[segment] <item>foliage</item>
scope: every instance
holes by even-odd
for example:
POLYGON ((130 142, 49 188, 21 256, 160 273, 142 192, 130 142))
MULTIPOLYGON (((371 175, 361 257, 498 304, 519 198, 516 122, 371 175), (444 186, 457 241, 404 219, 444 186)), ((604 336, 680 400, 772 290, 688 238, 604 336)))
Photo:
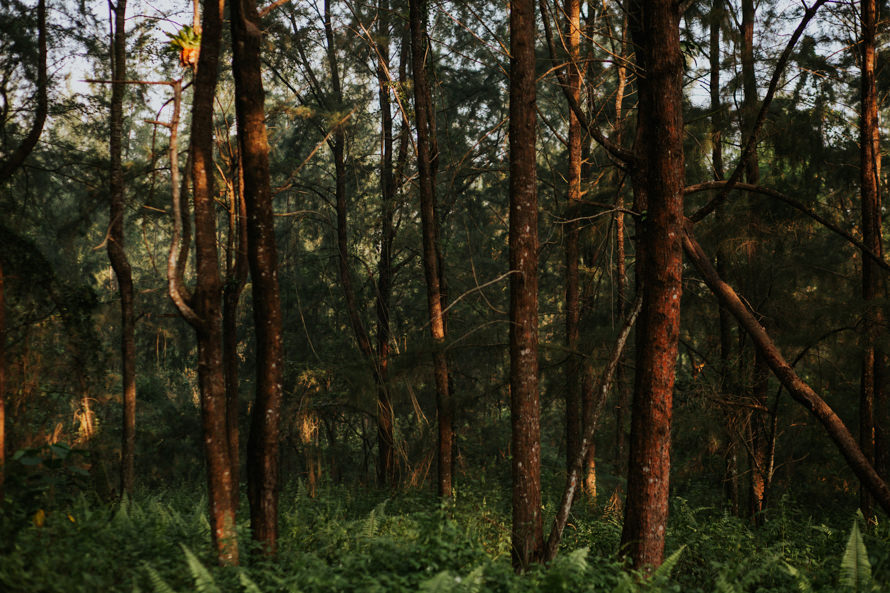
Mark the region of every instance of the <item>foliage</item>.
MULTIPOLYGON (((597 511, 579 514, 577 531, 585 534, 566 546, 554 562, 517 576, 510 565, 508 538, 509 514, 491 507, 480 494, 460 493, 453 504, 439 505, 431 494, 408 491, 394 494, 326 486, 312 499, 302 487, 288 489, 283 499, 281 550, 277 561, 259 559, 234 568, 214 567, 208 553, 209 527, 205 518, 206 501, 194 498, 193 489, 170 491, 106 506, 81 495, 66 506, 47 511, 42 527, 31 522, 13 536, 0 560, 0 589, 11 593, 95 591, 161 593, 240 593, 357 591, 530 592, 662 592, 837 591, 839 583, 848 582, 850 546, 864 553, 864 540, 855 527, 845 547, 844 532, 788 513, 780 528, 754 529, 709 508, 692 509, 685 501, 674 501, 675 517, 669 536, 670 556, 651 577, 626 571, 614 548, 604 551, 595 534, 609 531, 610 518, 597 511), (479 530, 480 525, 496 523, 496 531, 479 530)), ((881 552, 875 563, 885 565, 890 554, 890 538, 879 529, 869 536, 870 547, 881 552)), ((885 581, 884 570, 869 587, 885 581)), ((240 536, 246 543, 248 535, 241 524, 240 536)))

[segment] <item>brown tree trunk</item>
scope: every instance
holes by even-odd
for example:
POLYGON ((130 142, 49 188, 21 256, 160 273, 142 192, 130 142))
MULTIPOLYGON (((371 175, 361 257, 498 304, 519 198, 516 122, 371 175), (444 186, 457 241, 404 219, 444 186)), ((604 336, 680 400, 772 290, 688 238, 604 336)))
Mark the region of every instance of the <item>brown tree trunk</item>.
MULTIPOLYGON (((217 251, 213 151, 213 108, 217 79, 223 2, 206 2, 204 8, 200 56, 195 76, 191 134, 191 171, 193 188, 196 283, 194 297, 188 300, 181 283, 180 264, 182 259, 178 243, 182 225, 178 217, 181 213, 177 178, 173 178, 175 230, 168 267, 170 294, 180 312, 195 328, 198 346, 198 380, 201 397, 203 439, 207 468, 211 533, 219 564, 238 564, 238 548, 232 491, 231 466, 227 437, 226 398, 223 356, 221 297, 222 288, 217 251)), ((178 178, 175 152, 175 135, 171 136, 171 169, 178 178)), ((178 99, 178 84, 173 87, 178 99)), ((175 134, 176 126, 171 124, 171 132, 175 134)), ((174 125, 178 119, 178 111, 174 116, 174 125)))
POLYGON ((4 500, 5 491, 6 459, 6 418, 5 414, 6 390, 6 322, 5 311, 6 307, 5 300, 6 295, 5 290, 2 258, 0 258, 0 501, 4 500))
POLYGON ((682 103, 683 60, 679 40, 679 4, 668 0, 635 0, 629 4, 629 23, 637 51, 637 64, 645 74, 638 79, 639 111, 637 144, 640 160, 645 161, 644 178, 635 177, 634 184, 643 184, 647 205, 647 216, 644 222, 637 274, 642 278, 643 302, 638 331, 637 364, 634 400, 632 409, 626 509, 621 541, 623 552, 631 557, 634 568, 657 566, 662 563, 668 507, 672 403, 676 359, 678 350, 682 263, 680 236, 682 229, 682 194, 684 177, 682 103))
POLYGON ((382 207, 376 302, 377 330, 376 334, 377 398, 378 483, 395 487, 397 480, 394 449, 394 415, 389 392, 388 373, 391 334, 390 317, 390 303, 392 292, 392 250, 394 234, 393 218, 394 214, 395 184, 393 166, 393 122, 389 90, 391 83, 389 79, 390 35, 389 0, 380 0, 378 7, 378 48, 380 61, 377 70, 379 101, 381 113, 381 149, 380 182, 382 207))
POLYGON ((239 146, 243 165, 244 192, 247 216, 248 256, 251 277, 257 350, 256 395, 251 417, 251 428, 248 440, 248 491, 253 539, 264 546, 264 553, 275 555, 277 551, 278 519, 279 435, 283 361, 282 338, 282 320, 278 276, 278 266, 269 165, 269 147, 266 133, 260 50, 262 38, 261 25, 254 0, 240 0, 232 3, 233 73, 235 81, 239 146))
POLYGON ((822 424, 829 436, 858 478, 868 488, 869 493, 885 512, 890 512, 890 489, 874 469, 843 422, 825 401, 816 394, 812 388, 801 379, 783 357, 765 330, 731 287, 722 280, 693 236, 691 226, 688 222, 683 232, 683 247, 688 257, 701 274, 710 289, 734 316, 762 353, 774 375, 794 399, 810 412, 822 424))
MULTIPOLYGON (((881 159, 879 142, 878 103, 875 80, 876 64, 876 0, 861 0, 861 87, 860 162, 862 236, 864 244, 878 255, 882 255, 880 172, 881 159)), ((883 354, 877 344, 883 322, 882 308, 873 302, 882 296, 881 286, 882 274, 873 260, 863 254, 862 261, 862 294, 866 309, 862 328, 864 348, 862 364, 860 410, 860 445, 863 453, 871 464, 876 464, 876 405, 886 406, 883 384, 882 365, 883 354)), ((866 486, 860 485, 860 507, 867 518, 871 515, 871 505, 866 486)))
POLYGON ((47 42, 46 4, 45 0, 39 0, 37 9, 38 23, 38 77, 36 82, 37 104, 33 122, 28 134, 8 158, 0 162, 0 185, 4 184, 23 163, 35 147, 42 133, 48 112, 47 42))
POLYGON ((122 166, 123 104, 126 88, 126 37, 125 26, 126 0, 118 0, 117 4, 112 6, 114 17, 112 64, 112 83, 110 137, 110 221, 106 245, 110 262, 116 276, 121 300, 121 350, 123 402, 120 480, 120 496, 133 494, 135 474, 135 411, 136 403, 134 313, 134 291, 131 268, 125 250, 124 219, 125 215, 123 170, 122 166))
POLYGON ((521 570, 542 559, 544 548, 542 528, 540 474, 540 411, 538 385, 537 187, 536 168, 535 8, 533 0, 512 0, 510 4, 510 25, 509 178, 510 207, 509 212, 510 317, 509 335, 512 448, 512 560, 514 568, 521 570))
POLYGON ((238 509, 240 494, 240 446, 239 423, 240 402, 239 391, 239 366, 237 324, 239 300, 248 276, 246 214, 246 206, 244 197, 243 168, 239 151, 232 164, 231 179, 228 192, 230 196, 228 219, 229 223, 226 252, 226 279, 223 291, 223 344, 226 391, 226 410, 227 430, 231 468, 233 508, 238 509))
POLYGON ((409 13, 417 137, 417 152, 424 267, 427 290, 427 298, 431 332, 435 346, 433 356, 437 401, 438 430, 437 483, 439 496, 450 497, 452 492, 453 466, 452 458, 453 436, 453 403, 451 398, 447 357, 444 348, 446 329, 444 314, 444 286, 441 254, 440 250, 435 191, 437 151, 430 87, 427 74, 426 58, 429 49, 425 23, 425 14, 428 6, 426 0, 409 0, 409 13))
MULTIPOLYGON (((583 359, 579 351, 580 296, 579 285, 579 222, 572 215, 565 228, 565 250, 566 272, 565 300, 566 312, 566 347, 567 353, 565 405, 566 410, 566 467, 569 472, 579 449, 582 430, 581 379, 581 363, 583 359)), ((566 47, 568 52, 569 63, 565 77, 569 93, 580 103, 582 82, 580 52, 580 0, 565 0, 564 6, 566 47)), ((575 113, 569 107, 567 196, 568 209, 571 213, 581 198, 582 164, 582 142, 584 135, 581 125, 575 113)))

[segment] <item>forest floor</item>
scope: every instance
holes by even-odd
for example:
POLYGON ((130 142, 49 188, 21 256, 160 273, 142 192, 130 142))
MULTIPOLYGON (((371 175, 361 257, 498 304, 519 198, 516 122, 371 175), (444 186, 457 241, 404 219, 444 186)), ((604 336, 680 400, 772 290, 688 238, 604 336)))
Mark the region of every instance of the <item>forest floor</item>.
MULTIPOLYGON (((101 504, 82 494, 51 510, 8 506, 0 518, 0 591, 7 593, 91 593, 340 592, 478 592, 549 591, 593 592, 670 591, 694 592, 813 591, 877 591, 890 584, 890 528, 886 519, 851 539, 856 515, 811 517, 798 505, 784 499, 768 512, 763 526, 756 528, 718 508, 695 506, 680 497, 672 501, 666 565, 648 582, 623 569, 616 555, 620 534, 620 511, 607 503, 578 502, 557 561, 516 576, 510 566, 509 490, 478 485, 459 491, 453 501, 443 505, 428 493, 415 490, 392 492, 329 485, 310 498, 300 483, 282 492, 279 558, 249 562, 235 568, 214 567, 210 553, 206 503, 196 487, 141 494, 124 504, 101 504)), ((242 557, 247 557, 246 509, 242 508, 242 557)))

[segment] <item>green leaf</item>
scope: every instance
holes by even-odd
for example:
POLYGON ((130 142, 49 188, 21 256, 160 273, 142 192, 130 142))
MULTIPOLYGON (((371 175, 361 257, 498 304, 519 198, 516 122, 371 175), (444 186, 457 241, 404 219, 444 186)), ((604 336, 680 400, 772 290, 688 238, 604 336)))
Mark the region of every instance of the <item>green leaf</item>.
POLYGON ((855 519, 841 563, 841 571, 840 580, 842 585, 849 588, 858 593, 868 590, 871 582, 871 568, 866 549, 857 521, 855 519))
POLYGON ((243 589, 245 593, 261 593, 261 591, 257 584, 247 576, 247 575, 243 570, 239 569, 239 582, 243 589))
POLYGON ((195 583, 196 590, 200 593, 221 593, 221 592, 213 577, 207 569, 190 550, 190 549, 181 543, 181 547, 186 555, 187 562, 195 583))
POLYGON ((151 565, 145 564, 144 566, 154 590, 154 593, 177 593, 170 586, 151 565))
POLYGON ((654 572, 651 579, 652 582, 658 584, 665 584, 669 579, 672 571, 679 561, 686 546, 683 545, 666 559, 654 572))

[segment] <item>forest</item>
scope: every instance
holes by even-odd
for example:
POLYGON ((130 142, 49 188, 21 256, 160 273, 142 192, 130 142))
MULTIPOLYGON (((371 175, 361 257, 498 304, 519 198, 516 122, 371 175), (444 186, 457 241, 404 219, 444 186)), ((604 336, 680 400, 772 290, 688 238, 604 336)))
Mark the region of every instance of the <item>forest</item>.
POLYGON ((881 169, 890 88, 888 6, 876 0, 250 0, 174 2, 170 0, 4 0, 0 10, 0 592, 131 592, 668 591, 880 591, 890 587, 890 340, 881 169))

